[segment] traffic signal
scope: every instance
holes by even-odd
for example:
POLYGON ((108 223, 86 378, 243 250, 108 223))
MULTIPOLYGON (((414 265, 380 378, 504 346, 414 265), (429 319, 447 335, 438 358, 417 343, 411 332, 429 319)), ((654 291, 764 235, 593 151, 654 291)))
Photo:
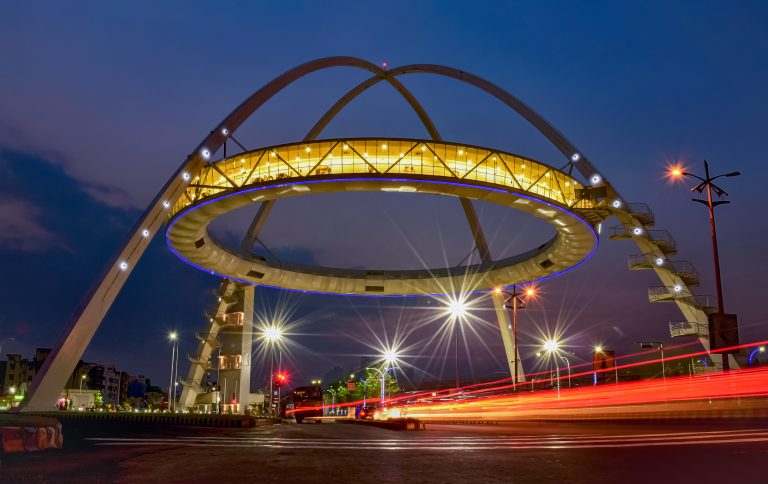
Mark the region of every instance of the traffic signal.
POLYGON ((273 379, 275 387, 279 388, 288 382, 288 376, 286 372, 284 372, 280 371, 275 374, 273 379))

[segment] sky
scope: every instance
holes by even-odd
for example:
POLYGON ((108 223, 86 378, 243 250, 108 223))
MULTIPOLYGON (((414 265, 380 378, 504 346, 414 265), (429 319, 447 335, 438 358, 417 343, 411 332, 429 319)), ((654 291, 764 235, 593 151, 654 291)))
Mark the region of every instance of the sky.
MULTIPOLYGON (((744 341, 765 338, 768 315, 762 303, 767 227, 760 190, 768 174, 764 161, 765 111, 768 106, 768 6, 761 2, 413 2, 199 2, 110 2, 6 2, 0 20, 0 219, 0 342, 2 352, 25 353, 56 344, 72 315, 156 192, 202 138, 248 95, 289 68, 320 56, 347 55, 396 66, 413 63, 445 64, 479 75, 512 92, 554 124, 611 180, 625 199, 651 204, 659 227, 671 230, 681 250, 677 258, 694 262, 702 276, 700 294, 714 293, 706 214, 682 186, 669 186, 662 177, 666 165, 677 160, 697 172, 706 158, 717 172, 740 170, 744 175, 727 181, 731 205, 717 209, 727 311, 738 313, 744 341)), ((461 260, 472 245, 456 200, 429 197, 355 194, 298 198, 278 203, 263 235, 264 243, 287 260, 350 267, 414 267, 421 255, 432 265, 461 260)), ((522 327, 525 363, 533 368, 538 334, 563 326, 574 354, 588 359, 591 344, 602 341, 620 353, 636 351, 638 340, 669 340, 668 323, 682 318, 673 306, 647 303, 646 287, 658 283, 650 273, 627 271, 626 256, 638 252, 630 243, 603 239, 595 258, 579 269, 543 285, 541 301, 526 310, 522 327)), ((434 301, 287 294, 271 289, 257 289, 258 306, 265 315, 287 309, 295 322, 288 364, 298 382, 321 376, 334 366, 353 368, 383 341, 418 325, 406 342, 411 375, 427 379, 450 378, 439 348, 423 348, 440 323, 424 324, 435 313, 434 301)), ((88 348, 85 357, 165 382, 170 353, 165 334, 175 328, 182 334, 182 354, 192 352, 217 280, 177 261, 160 237, 155 239, 88 348)), ((421 75, 401 78, 423 104, 446 140, 490 146, 561 166, 565 161, 545 139, 515 114, 477 90, 451 80, 421 75)), ((299 140, 338 97, 368 74, 346 67, 309 75, 283 91, 246 122, 236 136, 250 148, 299 140)), ((353 102, 329 127, 323 136, 427 136, 416 115, 383 83, 353 102)), ((480 217, 497 257, 524 251, 546 240, 548 228, 496 206, 480 205, 480 217)), ((461 354, 466 379, 502 375, 504 352, 486 303, 476 313, 482 320, 461 354)), ((222 219, 213 230, 235 242, 256 206, 222 219)), ((264 382, 263 367, 255 371, 254 386, 264 382)))

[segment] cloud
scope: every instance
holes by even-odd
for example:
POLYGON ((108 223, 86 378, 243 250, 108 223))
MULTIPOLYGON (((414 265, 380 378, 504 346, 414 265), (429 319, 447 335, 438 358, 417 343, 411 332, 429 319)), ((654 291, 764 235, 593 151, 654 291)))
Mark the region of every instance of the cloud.
POLYGON ((48 230, 41 221, 41 210, 27 201, 13 198, 0 199, 0 249, 9 250, 15 250, 27 252, 44 252, 52 248, 67 248, 58 236, 48 230))
POLYGON ((134 201, 128 192, 119 188, 102 184, 91 182, 83 182, 82 188, 89 195, 96 200, 108 206, 125 210, 134 207, 134 201))

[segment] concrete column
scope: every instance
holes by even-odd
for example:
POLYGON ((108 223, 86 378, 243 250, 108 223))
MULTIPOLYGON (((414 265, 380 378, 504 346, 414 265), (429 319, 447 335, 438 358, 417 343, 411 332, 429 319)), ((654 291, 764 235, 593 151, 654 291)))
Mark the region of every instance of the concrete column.
POLYGON ((241 344, 241 362, 239 392, 238 400, 240 404, 240 412, 244 413, 250 399, 252 360, 253 324, 253 318, 255 291, 255 286, 245 286, 243 289, 243 298, 244 322, 242 327, 241 344))
POLYGON ((505 294, 492 292, 492 297, 500 332, 504 346, 505 354, 511 377, 514 378, 514 365, 516 360, 518 365, 518 377, 520 383, 526 381, 522 362, 519 356, 519 350, 514 344, 512 336, 512 332, 509 311, 505 306, 505 294))

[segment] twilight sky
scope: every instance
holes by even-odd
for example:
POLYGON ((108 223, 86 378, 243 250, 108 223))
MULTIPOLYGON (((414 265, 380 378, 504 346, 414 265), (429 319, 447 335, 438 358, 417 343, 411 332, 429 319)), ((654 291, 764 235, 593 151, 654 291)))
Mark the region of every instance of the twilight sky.
MULTIPOLYGON (((350 55, 393 66, 412 63, 446 64, 475 73, 513 92, 555 125, 593 161, 628 200, 647 202, 655 209, 658 227, 671 230, 681 250, 677 258, 694 262, 703 276, 699 294, 713 294, 706 213, 681 186, 669 186, 661 179, 665 164, 680 159, 696 172, 706 157, 718 172, 740 169, 745 176, 727 180, 732 205, 718 209, 727 310, 739 314, 744 341, 765 337, 768 315, 762 304, 768 228, 758 190, 767 179, 765 153, 768 70, 768 6, 762 2, 647 2, 633 6, 614 2, 460 3, 278 2, 266 6, 248 2, 46 3, 10 2, 0 17, 0 238, 0 343, 3 352, 31 353, 35 347, 54 345, 71 315, 155 192, 207 132, 254 90, 291 67, 319 56, 350 55)), ((434 266, 462 259, 471 246, 466 224, 456 200, 379 194, 295 199, 277 204, 263 237, 268 246, 289 260, 347 266, 412 267, 418 264, 409 243, 434 266)), ((523 325, 526 358, 534 351, 536 329, 567 326, 573 351, 587 358, 589 345, 600 340, 622 352, 636 351, 640 339, 668 340, 667 322, 681 318, 673 305, 648 305, 645 288, 657 282, 651 274, 627 271, 625 257, 638 251, 631 243, 604 240, 591 263, 545 286, 541 303, 527 310, 523 325)), ((216 280, 177 261, 158 236, 135 271, 86 353, 86 358, 166 380, 167 330, 177 328, 183 335, 183 352, 191 352, 216 280)), ((287 295, 264 289, 257 291, 261 312, 288 307, 300 325, 294 330, 291 367, 297 382, 320 376, 335 365, 355 367, 380 336, 420 324, 433 310, 423 309, 430 301, 287 295)), ((450 80, 426 76, 400 78, 426 107, 445 139, 496 147, 560 166, 564 161, 545 139, 514 114, 475 89, 450 80)), ((246 123, 236 136, 250 147, 300 140, 326 108, 368 74, 341 68, 307 76, 282 92, 246 123)), ((381 84, 350 105, 326 131, 325 136, 427 136, 416 117, 388 86, 381 84)), ((523 251, 546 240, 547 227, 496 207, 478 206, 496 257, 523 251)), ((496 331, 481 325, 468 342, 466 377, 499 375, 504 353, 496 331)), ((409 335, 409 362, 433 378, 441 376, 441 364, 422 343, 440 326, 434 322, 409 335)), ((248 214, 234 214, 215 228, 234 241, 248 214)), ((478 310, 477 315, 493 323, 490 311, 478 310)))

